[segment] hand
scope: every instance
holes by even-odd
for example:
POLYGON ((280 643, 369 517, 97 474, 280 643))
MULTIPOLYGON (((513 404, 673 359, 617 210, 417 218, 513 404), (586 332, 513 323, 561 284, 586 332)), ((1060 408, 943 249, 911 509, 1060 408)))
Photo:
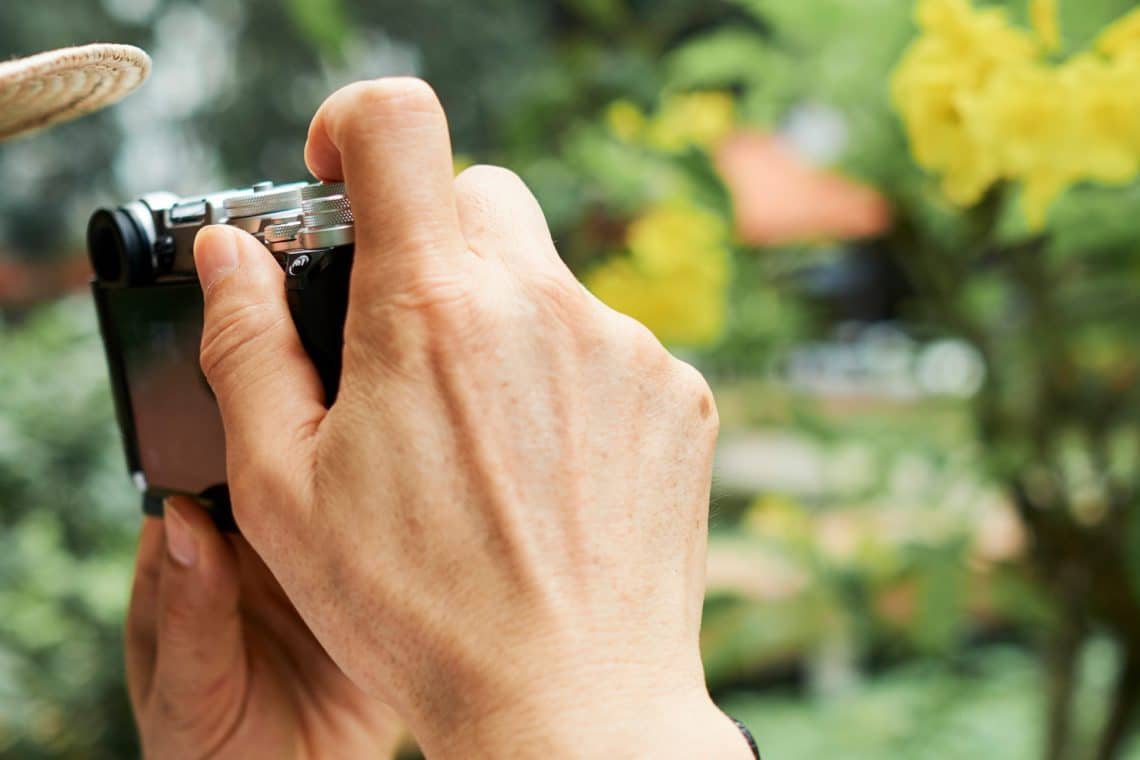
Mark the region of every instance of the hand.
POLYGON ((515 175, 499 168, 475 167, 454 178, 446 119, 435 96, 423 82, 403 79, 354 84, 331 96, 312 122, 306 156, 316 177, 346 180, 358 223, 340 391, 330 410, 289 318, 279 268, 254 239, 229 227, 202 231, 195 257, 206 296, 202 365, 219 401, 226 432, 228 470, 238 523, 330 655, 357 684, 389 701, 406 720, 429 757, 742 757, 750 756, 742 738, 708 699, 698 650, 711 468, 718 416, 708 386, 693 368, 672 358, 645 327, 592 299, 558 258, 538 203, 515 175))
POLYGON ((128 685, 145 757, 178 760, 185 758, 287 759, 337 757, 392 758, 401 730, 395 714, 377 699, 365 695, 340 672, 308 630, 267 570, 243 539, 219 535, 209 519, 191 500, 168 500, 165 520, 146 518, 141 534, 135 578, 126 630, 128 685))

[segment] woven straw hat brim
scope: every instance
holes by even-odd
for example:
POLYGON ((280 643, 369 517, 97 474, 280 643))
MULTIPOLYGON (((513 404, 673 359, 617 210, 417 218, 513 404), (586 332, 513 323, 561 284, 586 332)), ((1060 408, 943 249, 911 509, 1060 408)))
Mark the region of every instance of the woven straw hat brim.
POLYGON ((120 100, 143 83, 150 71, 150 59, 144 51, 133 46, 113 44, 91 44, 83 46, 61 49, 0 63, 0 140, 25 134, 90 113, 120 100))

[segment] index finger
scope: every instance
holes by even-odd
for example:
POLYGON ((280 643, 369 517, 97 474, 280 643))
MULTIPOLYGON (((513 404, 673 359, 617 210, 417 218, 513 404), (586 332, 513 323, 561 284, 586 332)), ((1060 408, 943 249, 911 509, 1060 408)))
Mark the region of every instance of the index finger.
POLYGON ((425 278, 432 279, 469 253, 460 228, 453 183, 454 175, 449 132, 443 109, 431 88, 421 80, 410 78, 391 78, 351 84, 331 95, 319 109, 310 126, 306 148, 306 161, 313 174, 323 180, 345 180, 356 220, 356 254, 353 265, 353 286, 363 282, 370 295, 408 287, 425 278))

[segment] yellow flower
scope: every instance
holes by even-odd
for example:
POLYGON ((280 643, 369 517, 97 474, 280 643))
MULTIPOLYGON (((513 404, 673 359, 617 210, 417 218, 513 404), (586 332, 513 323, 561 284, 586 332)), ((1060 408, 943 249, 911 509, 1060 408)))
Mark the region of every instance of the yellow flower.
POLYGON ((1058 15, 1057 0, 1030 0, 1030 15, 1033 26, 1045 49, 1051 52, 1059 50, 1061 46, 1061 33, 1058 15))
POLYGON ((1020 176, 1044 162, 1052 163, 1070 160, 1072 126, 1070 122, 1072 111, 1068 99, 1061 91, 1063 84, 1054 70, 1039 66, 1025 66, 1005 70, 990 79, 984 88, 967 98, 966 118, 977 145, 989 154, 999 157, 1001 170, 1004 176, 1020 176))
POLYGON ((894 101, 908 127, 912 150, 919 165, 928 170, 942 174, 944 190, 954 203, 966 206, 976 203, 988 187, 999 178, 996 166, 975 142, 968 128, 963 111, 964 94, 971 88, 966 84, 973 79, 971 72, 955 66, 924 65, 912 57, 912 65, 899 70, 893 84, 894 101))
POLYGON ((624 142, 643 142, 651 147, 670 152, 682 151, 690 147, 710 149, 734 129, 736 120, 735 103, 731 94, 724 92, 708 91, 674 95, 666 98, 655 115, 650 119, 634 104, 626 100, 618 100, 609 105, 605 113, 605 121, 611 133, 624 142))
POLYGON ((916 18, 925 40, 946 55, 959 58, 959 62, 969 64, 978 70, 979 75, 985 75, 993 66, 1009 60, 1024 60, 1034 57, 1038 47, 1030 35, 1011 25, 1004 10, 999 8, 978 10, 967 0, 919 0, 916 9, 916 18))
POLYGON ((735 103, 730 93, 710 91, 675 95, 668 97, 658 113, 649 125, 647 138, 650 144, 662 150, 677 151, 690 147, 711 148, 730 133, 735 124, 735 103))
POLYGON ((906 126, 916 160, 923 168, 942 175, 944 192, 956 204, 967 206, 977 203, 989 187, 1001 177, 999 165, 977 140, 964 113, 970 98, 996 71, 1030 63, 1036 54, 1036 45, 1027 34, 1011 26, 1001 10, 976 11, 966 0, 919 0, 916 18, 924 33, 905 55, 892 80, 892 99, 906 126))
POLYGON ((1119 19, 1107 28, 1098 39, 1095 46, 1098 51, 1111 58, 1120 57, 1135 57, 1140 56, 1140 8, 1137 8, 1119 19))
POLYGON ((724 331, 729 277, 729 257, 726 226, 717 215, 680 201, 651 208, 631 224, 628 234, 629 255, 608 260, 587 276, 586 285, 605 303, 647 325, 664 343, 698 346, 714 343, 724 331))
POLYGON ((681 278, 654 279, 637 270, 629 259, 616 259, 601 265, 586 281, 596 296, 613 308, 626 314, 641 322, 654 332, 663 343, 678 345, 701 346, 713 344, 723 334, 726 307, 724 289, 699 281, 686 282, 681 278))
POLYGON ((919 27, 925 30, 938 30, 947 29, 953 26, 960 26, 967 22, 973 11, 968 0, 920 0, 916 6, 915 16, 919 27))
POLYGON ((1064 192, 1073 181, 1070 177, 1045 167, 1036 168, 1023 178, 1021 201, 1030 229, 1040 230, 1046 225, 1048 211, 1053 204, 1064 192))
POLYGON ((744 519, 744 527, 751 534, 791 544, 806 544, 813 541, 815 528, 811 517, 805 507, 789 497, 777 494, 766 494, 756 498, 746 511, 744 519))
MULTIPOLYGON (((717 249, 722 245, 727 233, 725 223, 718 215, 681 203, 672 203, 653 208, 632 223, 627 234, 627 241, 632 257, 642 271, 654 276, 667 276, 681 273, 706 264, 707 261, 693 255, 698 252, 717 249)), ((715 277, 720 270, 708 272, 715 277)))
POLYGON ((1080 175, 1105 184, 1128 184, 1140 171, 1140 58, 1131 63, 1126 61, 1106 62, 1094 56, 1086 55, 1074 59, 1061 68, 1062 90, 1069 99, 1073 117, 1072 155, 1079 161, 1080 175))
POLYGON ((626 100, 620 100, 613 103, 607 108, 605 118, 610 131, 617 137, 626 142, 632 142, 638 139, 646 127, 646 119, 643 113, 636 105, 626 100))
POLYGON ((461 173, 466 169, 472 166, 475 162, 473 158, 465 154, 455 154, 453 157, 453 172, 457 175, 461 173))
POLYGON ((1042 45, 1010 25, 1001 9, 978 10, 967 0, 919 0, 916 11, 922 34, 903 57, 892 79, 892 101, 903 120, 917 164, 940 176, 943 190, 952 203, 965 207, 976 204, 993 184, 1002 180, 1021 182, 1026 215, 1034 229, 1044 226, 1049 208, 1068 187, 1085 180, 1120 185, 1132 181, 1140 170, 1140 10, 1114 23, 1097 42, 1098 53, 1081 54, 1058 66, 1042 61, 1043 53, 1061 45, 1056 0, 1029 0, 1031 15, 1042 45))

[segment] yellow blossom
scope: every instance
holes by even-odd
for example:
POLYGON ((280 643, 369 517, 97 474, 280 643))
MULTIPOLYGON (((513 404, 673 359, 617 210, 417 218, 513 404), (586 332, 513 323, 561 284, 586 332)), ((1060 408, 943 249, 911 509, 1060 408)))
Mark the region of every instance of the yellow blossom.
POLYGON ((633 222, 628 231, 629 256, 616 257, 604 263, 587 276, 586 284, 602 301, 645 324, 665 343, 695 346, 713 344, 724 331, 729 274, 729 257, 726 227, 717 215, 680 201, 655 206, 633 222))
POLYGON ((1097 57, 1087 55, 1075 58, 1060 69, 1061 89, 1070 100, 1074 148, 1072 153, 1079 160, 1080 174, 1098 182, 1116 185, 1130 183, 1140 170, 1140 60, 1107 62, 1097 57))
POLYGON ((953 202, 965 206, 975 204, 990 186, 1001 177, 999 166, 977 141, 964 112, 969 97, 987 82, 996 71, 1030 63, 1036 54, 1036 45, 1028 35, 1012 27, 1000 10, 977 11, 965 0, 919 0, 916 17, 924 33, 907 53, 895 74, 892 84, 892 99, 907 126, 916 160, 924 168, 942 175, 944 191, 953 202))
POLYGON ((472 166, 475 162, 473 158, 465 154, 455 154, 453 157, 453 172, 457 175, 461 173, 466 169, 472 166))
POLYGON ((638 271, 628 259, 618 259, 606 263, 593 272, 588 281, 589 288, 605 303, 643 323, 665 343, 675 345, 701 346, 713 344, 723 332, 726 306, 724 289, 699 282, 686 282, 678 278, 655 280, 638 271))
POLYGON ((1072 109, 1060 90, 1062 84, 1054 70, 1040 66, 1025 66, 1004 70, 993 77, 966 108, 967 120, 981 150, 995 160, 1001 176, 1022 178, 1025 182, 1024 203, 1031 224, 1036 227, 1043 225, 1048 208, 1080 172, 1080 155, 1073 141, 1072 109))
POLYGON ((900 71, 894 82, 894 100, 907 124, 912 150, 919 165, 931 171, 942 174, 944 190, 953 202, 966 206, 976 203, 988 187, 1000 177, 997 166, 975 142, 963 115, 963 98, 969 90, 965 83, 970 76, 969 72, 950 66, 914 66, 900 71))
POLYGON ((1096 49, 1107 57, 1140 57, 1140 8, 1137 8, 1116 21, 1103 32, 1096 42, 1096 49))
POLYGON ((813 522, 805 507, 789 497, 771 493, 757 497, 747 510, 744 520, 744 527, 747 532, 764 538, 772 539, 788 544, 808 544, 813 542, 815 529, 813 522))
POLYGON ((1057 0, 1030 0, 1030 14, 1033 27, 1046 50, 1054 52, 1061 48, 1061 30, 1058 15, 1057 0))
POLYGON ((1029 227, 1038 230, 1045 226, 1049 209, 1060 195, 1065 191, 1072 181, 1071 177, 1047 167, 1035 168, 1023 178, 1022 204, 1029 227))
POLYGON ((650 144, 662 150, 677 151, 690 147, 711 148, 731 132, 735 124, 735 103, 730 93, 709 91, 674 95, 667 98, 659 111, 649 124, 647 138, 650 144))
POLYGON ((1060 46, 1056 0, 1029 0, 1031 15, 1041 43, 1012 26, 1000 9, 977 10, 969 0, 919 0, 916 8, 921 34, 901 61, 892 80, 892 98, 906 128, 916 163, 940 177, 945 194, 953 203, 966 207, 976 204, 993 184, 1002 180, 1021 183, 1026 216, 1035 229, 1043 226, 1052 203, 1071 185, 1087 180, 1116 185, 1131 182, 1140 170, 1140 11, 1126 16, 1108 28, 1097 42, 1097 52, 1078 55, 1056 66, 1045 61, 1042 53, 1060 46))
MULTIPOLYGON (((714 250, 722 246, 727 234, 725 223, 720 216, 682 203, 672 203, 653 208, 632 223, 626 236, 632 257, 643 271, 654 276, 666 276, 683 273, 696 268, 706 269, 712 259, 695 256, 698 252, 714 250)), ((707 272, 712 278, 719 276, 721 270, 715 269, 707 272)))
POLYGON ((925 35, 925 41, 932 44, 941 54, 961 58, 960 63, 968 64, 981 76, 988 74, 991 69, 1005 62, 1027 60, 1035 54, 1038 46, 1030 35, 1012 25, 1003 9, 997 8, 980 10, 974 7, 969 0, 919 0, 916 9, 917 22, 925 35))
POLYGON ((605 118, 610 131, 621 140, 631 142, 639 138, 646 126, 646 117, 639 108, 628 100, 620 100, 611 104, 606 111, 605 118))

